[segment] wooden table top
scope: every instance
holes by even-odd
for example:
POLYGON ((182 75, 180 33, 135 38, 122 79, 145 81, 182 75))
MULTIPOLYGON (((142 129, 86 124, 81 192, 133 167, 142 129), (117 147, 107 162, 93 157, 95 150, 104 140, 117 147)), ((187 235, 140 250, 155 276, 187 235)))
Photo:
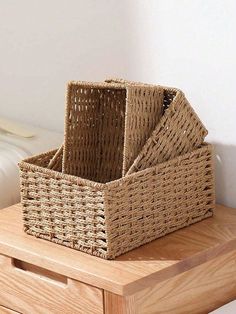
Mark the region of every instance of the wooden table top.
POLYGON ((236 210, 219 205, 217 205, 215 215, 191 226, 177 231, 123 255, 112 261, 105 260, 68 248, 25 234, 22 230, 21 206, 18 204, 0 211, 0 253, 47 269, 120 295, 128 295, 167 279, 183 272, 212 259, 215 257, 233 250, 236 248, 236 210))

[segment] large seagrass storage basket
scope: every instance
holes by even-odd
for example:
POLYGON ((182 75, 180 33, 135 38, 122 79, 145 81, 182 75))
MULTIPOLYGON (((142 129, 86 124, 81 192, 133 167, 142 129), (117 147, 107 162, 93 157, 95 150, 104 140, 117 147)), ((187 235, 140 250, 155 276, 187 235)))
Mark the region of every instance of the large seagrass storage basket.
POLYGON ((56 151, 49 152, 24 160, 19 164, 21 177, 21 191, 23 211, 24 230, 29 234, 107 259, 112 259, 139 246, 178 229, 189 225, 212 215, 215 200, 214 191, 214 184, 212 147, 209 143, 202 146, 190 152, 152 167, 107 183, 99 183, 71 175, 61 173, 61 158, 57 158, 53 170, 47 168, 56 151))
POLYGON ((67 90, 67 98, 65 122, 65 134, 62 169, 64 173, 75 175, 84 178, 104 183, 122 177, 128 170, 141 149, 151 134, 162 115, 163 107, 163 91, 159 86, 129 85, 121 84, 82 82, 69 82, 67 90))

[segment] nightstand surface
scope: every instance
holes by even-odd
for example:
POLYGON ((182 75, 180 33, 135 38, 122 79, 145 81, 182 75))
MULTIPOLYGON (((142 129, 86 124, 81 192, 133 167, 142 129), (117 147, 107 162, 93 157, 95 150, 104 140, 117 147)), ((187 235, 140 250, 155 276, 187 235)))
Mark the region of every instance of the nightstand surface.
POLYGON ((175 232, 132 251, 112 261, 105 260, 43 240, 25 234, 22 229, 21 209, 21 205, 18 204, 0 211, 0 253, 44 268, 119 295, 128 295, 132 294, 182 273, 226 253, 233 251, 236 247, 236 210, 219 205, 217 205, 214 216, 188 227, 175 232))

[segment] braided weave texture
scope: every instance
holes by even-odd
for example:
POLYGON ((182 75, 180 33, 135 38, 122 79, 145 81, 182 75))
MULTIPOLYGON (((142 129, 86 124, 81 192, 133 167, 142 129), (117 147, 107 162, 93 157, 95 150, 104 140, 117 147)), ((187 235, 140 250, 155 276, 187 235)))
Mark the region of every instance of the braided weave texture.
POLYGON ((48 168, 57 150, 52 151, 24 160, 19 164, 21 177, 21 191, 23 211, 24 230, 29 234, 91 254, 107 259, 112 259, 139 246, 171 232, 211 216, 213 212, 215 201, 212 145, 204 143, 200 148, 144 170, 139 171, 125 177, 105 183, 98 183, 72 175, 61 173, 61 157, 52 166, 53 170, 48 168))
MULTIPOLYGON (((163 108, 162 115, 157 124, 154 126, 153 131, 150 135, 142 148, 138 153, 134 161, 126 173, 128 174, 151 167, 171 159, 175 157, 191 151, 195 148, 200 147, 204 140, 208 132, 186 98, 183 92, 175 88, 159 86, 163 92, 163 108)), ((135 86, 150 87, 155 85, 146 84, 138 82, 128 81, 121 79, 107 79, 106 82, 113 84, 123 84, 126 86, 135 86)))
POLYGON ((126 173, 133 163, 135 159, 161 118, 163 111, 163 105, 164 91, 158 86, 126 86, 123 84, 99 83, 77 82, 69 82, 67 92, 67 101, 65 123, 65 137, 63 155, 63 172, 103 183, 120 178, 126 173))
POLYGON ((186 98, 183 92, 178 89, 135 82, 130 82, 120 79, 110 79, 103 83, 72 82, 68 84, 67 101, 67 113, 65 121, 65 149, 61 148, 50 163, 50 169, 63 154, 63 172, 75 175, 95 181, 104 183, 156 165, 193 150, 201 145, 208 132, 186 98))

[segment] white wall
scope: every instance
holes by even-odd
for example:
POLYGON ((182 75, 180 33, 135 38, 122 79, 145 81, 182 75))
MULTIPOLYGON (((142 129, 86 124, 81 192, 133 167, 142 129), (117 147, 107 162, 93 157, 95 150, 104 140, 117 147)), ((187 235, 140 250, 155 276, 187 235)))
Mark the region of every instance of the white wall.
POLYGON ((67 0, 0 0, 0 84, 1 88, 0 99, 0 114, 54 130, 63 130, 65 85, 68 80, 99 80, 114 73, 121 74, 126 73, 128 58, 126 59, 128 43, 128 23, 128 18, 125 1, 67 0))
POLYGON ((236 2, 232 0, 151 0, 147 1, 139 0, 86 0, 62 0, 38 1, 34 0, 6 1, 0 0, 0 82, 1 86, 0 99, 0 114, 27 122, 57 130, 63 130, 64 100, 65 83, 69 80, 101 80, 108 76, 121 76, 131 79, 158 83, 182 88, 209 131, 208 141, 215 143, 217 158, 217 194, 219 202, 236 207, 236 164, 236 105, 234 99, 236 64, 236 2))
POLYGON ((177 86, 183 89, 197 112, 209 130, 207 140, 215 144, 216 156, 216 181, 217 201, 236 208, 236 104, 234 92, 236 88, 236 1, 232 0, 179 0, 135 1, 132 13, 131 23, 133 28, 132 51, 135 56, 127 74, 131 78, 145 81, 158 82, 163 84, 177 86))

